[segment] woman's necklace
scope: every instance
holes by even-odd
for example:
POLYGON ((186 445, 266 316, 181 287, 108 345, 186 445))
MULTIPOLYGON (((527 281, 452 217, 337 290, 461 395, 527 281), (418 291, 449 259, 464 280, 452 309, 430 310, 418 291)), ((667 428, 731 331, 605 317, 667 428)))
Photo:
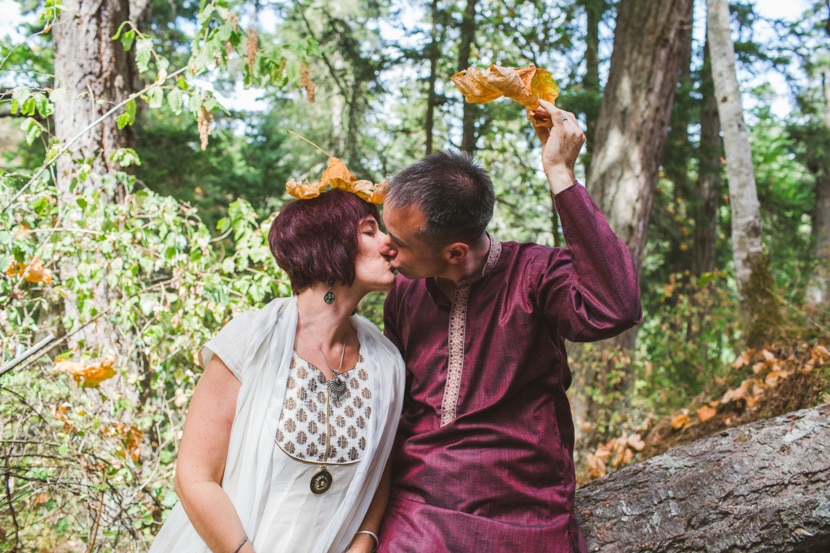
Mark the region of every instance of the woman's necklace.
POLYGON ((335 371, 329 363, 328 358, 324 352, 321 343, 306 321, 304 325, 316 343, 326 364, 333 375, 332 379, 327 381, 326 404, 326 435, 324 456, 321 468, 311 477, 310 488, 315 495, 323 494, 329 490, 333 482, 333 476, 327 469, 326 465, 328 461, 330 446, 331 428, 330 424, 331 402, 332 397, 338 403, 346 396, 347 388, 344 380, 340 378, 345 356, 348 333, 344 335, 339 366, 335 371))
POLYGON ((319 495, 324 493, 329 490, 333 482, 333 477, 326 467, 328 459, 329 453, 331 431, 330 422, 331 406, 330 404, 331 392, 330 388, 326 394, 326 432, 325 449, 323 462, 321 467, 312 477, 310 483, 310 488, 313 494, 319 495))
POLYGON ((311 329, 306 321, 304 325, 316 343, 327 366, 333 375, 332 379, 326 382, 328 390, 336 403, 340 403, 346 395, 347 391, 345 380, 341 376, 341 372, 345 356, 345 351, 348 333, 344 336, 341 354, 340 362, 337 370, 334 370, 329 363, 326 355, 323 350, 321 343, 311 329))

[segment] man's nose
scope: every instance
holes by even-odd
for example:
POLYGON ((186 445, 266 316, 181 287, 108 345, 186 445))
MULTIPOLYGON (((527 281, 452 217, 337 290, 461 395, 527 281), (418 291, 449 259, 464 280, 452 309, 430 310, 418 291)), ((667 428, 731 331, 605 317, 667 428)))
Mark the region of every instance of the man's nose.
POLYGON ((388 235, 384 235, 379 245, 379 252, 382 256, 388 260, 392 259, 396 256, 397 252, 394 247, 394 244, 391 240, 388 235))

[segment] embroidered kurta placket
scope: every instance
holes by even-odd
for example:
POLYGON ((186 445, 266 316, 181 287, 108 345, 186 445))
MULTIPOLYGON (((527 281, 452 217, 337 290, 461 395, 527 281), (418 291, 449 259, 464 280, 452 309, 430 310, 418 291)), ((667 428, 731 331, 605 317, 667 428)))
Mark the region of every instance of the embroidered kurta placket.
POLYGON ((441 426, 445 426, 454 420, 457 415, 457 409, 464 367, 464 349, 467 321, 467 309, 472 285, 485 276, 495 267, 501 252, 501 243, 488 234, 490 241, 490 247, 488 257, 482 270, 479 274, 469 279, 462 281, 457 285, 450 310, 448 334, 448 357, 447 378, 442 402, 441 417, 441 426))

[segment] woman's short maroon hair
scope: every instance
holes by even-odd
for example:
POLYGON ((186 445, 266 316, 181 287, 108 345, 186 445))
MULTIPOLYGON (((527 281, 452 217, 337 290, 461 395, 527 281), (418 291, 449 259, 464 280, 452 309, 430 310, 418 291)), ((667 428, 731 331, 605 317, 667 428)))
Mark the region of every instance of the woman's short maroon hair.
POLYGON ((331 189, 310 200, 295 200, 285 205, 272 223, 269 234, 269 246, 278 264, 289 276, 293 290, 297 293, 317 282, 326 282, 331 279, 348 286, 353 284, 355 276, 355 262, 358 252, 358 223, 368 215, 380 220, 378 209, 375 205, 364 201, 352 193, 337 189, 331 189))

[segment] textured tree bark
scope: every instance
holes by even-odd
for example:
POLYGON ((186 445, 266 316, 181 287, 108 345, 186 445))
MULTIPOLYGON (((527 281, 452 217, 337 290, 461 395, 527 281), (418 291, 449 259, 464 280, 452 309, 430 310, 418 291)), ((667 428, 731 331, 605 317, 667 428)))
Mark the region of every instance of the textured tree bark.
MULTIPOLYGON (((690 140, 689 128, 692 123, 692 97, 693 83, 691 70, 692 56, 692 34, 688 33, 683 35, 683 39, 677 89, 662 163, 663 175, 672 185, 674 205, 678 206, 694 204, 697 190, 690 176, 692 172, 691 164, 693 156, 690 140)), ((665 261, 667 267, 674 273, 683 273, 691 267, 690 257, 682 246, 687 240, 682 224, 678 225, 674 220, 668 223, 669 231, 670 250, 665 261)), ((665 212, 661 218, 666 219, 665 212)))
MULTIPOLYGON (((618 4, 614 45, 609 75, 596 128, 594 148, 586 186, 616 233, 632 252, 637 268, 641 266, 662 153, 667 137, 677 85, 692 21, 692 0, 621 0, 618 4)), ((574 403, 578 406, 577 421, 602 421, 598 405, 589 398, 577 397, 592 388, 600 397, 609 397, 609 385, 603 381, 603 375, 611 374, 617 361, 616 354, 601 355, 609 364, 598 365, 595 359, 586 361, 586 369, 580 386, 574 386, 574 403)), ((636 339, 636 327, 601 343, 598 347, 609 352, 632 349, 636 339)), ((570 349, 574 358, 584 357, 584 346, 570 349)), ((628 383, 625 377, 612 385, 618 389, 627 389, 628 383)))
MULTIPOLYGON (((63 226, 71 227, 84 217, 75 199, 86 190, 100 190, 103 201, 121 202, 127 193, 119 179, 102 178, 123 169, 112 157, 117 150, 134 145, 131 128, 118 129, 115 115, 95 124, 98 119, 132 94, 138 85, 132 51, 126 52, 120 42, 112 40, 120 25, 129 19, 130 2, 126 0, 103 1, 99 0, 68 0, 63 2, 59 17, 54 27, 55 53, 55 133, 61 143, 71 145, 65 154, 57 160, 57 187, 62 203, 63 226)), ((103 320, 86 327, 73 338, 71 344, 85 344, 84 353, 91 353, 90 357, 106 357, 120 350, 117 332, 103 320)), ((72 293, 64 299, 64 319, 74 321, 79 325, 86 322, 81 316, 77 299, 72 293)), ((94 288, 96 311, 104 313, 110 300, 105 283, 94 288)), ((59 266, 62 279, 76 278, 79 269, 65 259, 59 266)))
POLYGON ((735 66, 735 53, 730 32, 730 17, 727 0, 707 0, 707 36, 720 121, 723 134, 732 213, 732 234, 735 269, 739 289, 749 281, 751 272, 751 257, 762 252, 761 231, 761 219, 748 134, 744 119, 735 66))
MULTIPOLYGON (((608 6, 604 0, 579 0, 585 10, 586 18, 585 58, 586 69, 582 81, 583 88, 586 93, 600 94, 599 50, 600 36, 600 24, 608 6)), ((590 168, 591 158, 593 153, 597 122, 597 117, 600 106, 598 102, 594 108, 585 112, 586 142, 583 155, 585 165, 590 168)), ((590 181, 590 173, 585 178, 590 181)))
POLYGON ((438 98, 436 88, 438 60, 441 54, 441 45, 443 41, 443 32, 439 32, 439 5, 438 0, 432 0, 431 11, 432 24, 431 33, 431 39, 428 52, 429 66, 429 71, 425 128, 425 156, 433 153, 434 114, 438 103, 438 98))
POLYGON ((726 172, 729 183, 729 202, 732 212, 732 256, 744 320, 744 341, 748 347, 759 347, 773 338, 781 322, 774 282, 764 250, 761 226, 761 209, 756 185, 748 132, 744 120, 737 74, 735 72, 735 48, 732 42, 729 20, 729 6, 727 0, 707 0, 706 33, 712 67, 712 75, 718 107, 718 116, 723 134, 723 146, 726 153, 726 172))
POLYGON ((617 234, 631 248, 637 267, 641 265, 659 165, 669 126, 686 38, 691 31, 692 0, 622 0, 619 4, 611 66, 596 131, 594 152, 589 173, 588 189, 603 211, 617 234))
POLYGON ((590 551, 605 553, 678 553, 695 552, 718 553, 826 553, 830 548, 830 403, 821 406, 735 428, 672 450, 588 484, 577 491, 576 508, 590 551))
POLYGON ((734 269, 744 318, 745 342, 750 347, 757 347, 768 341, 781 321, 774 290, 775 286, 763 248, 761 216, 748 133, 744 119, 742 105, 735 67, 735 53, 730 30, 730 18, 727 0, 707 0, 707 40, 709 44, 713 78, 724 145, 732 219, 732 245, 734 269))
MULTIPOLYGON (((136 90, 137 81, 131 52, 125 52, 120 42, 111 40, 119 26, 129 19, 129 0, 106 1, 97 0, 70 0, 63 3, 59 19, 54 27, 55 47, 55 75, 57 95, 55 114, 55 132, 62 144, 75 139, 74 146, 57 162, 58 172, 57 185, 62 194, 67 194, 80 171, 86 168, 99 175, 111 173, 121 169, 110 157, 117 149, 134 145, 130 127, 118 130, 114 117, 92 127, 93 122, 136 90)), ((107 195, 113 202, 123 198, 124 191, 121 187, 108 191, 107 195)), ((82 187, 101 187, 101 182, 97 178, 78 183, 82 187)))
MULTIPOLYGON (((458 70, 460 71, 469 67, 469 61, 472 48, 475 38, 476 26, 476 10, 477 0, 467 0, 460 29, 460 42, 458 60, 458 70)), ((475 121, 480 110, 480 106, 464 101, 462 119, 462 139, 460 149, 474 155, 478 138, 475 121)))
POLYGON ((723 151, 712 75, 708 43, 704 47, 704 62, 702 70, 701 89, 702 96, 700 120, 700 137, 697 190, 699 203, 695 207, 695 221, 692 271, 695 276, 714 271, 716 263, 717 218, 718 199, 722 185, 721 178, 721 156, 723 151))

